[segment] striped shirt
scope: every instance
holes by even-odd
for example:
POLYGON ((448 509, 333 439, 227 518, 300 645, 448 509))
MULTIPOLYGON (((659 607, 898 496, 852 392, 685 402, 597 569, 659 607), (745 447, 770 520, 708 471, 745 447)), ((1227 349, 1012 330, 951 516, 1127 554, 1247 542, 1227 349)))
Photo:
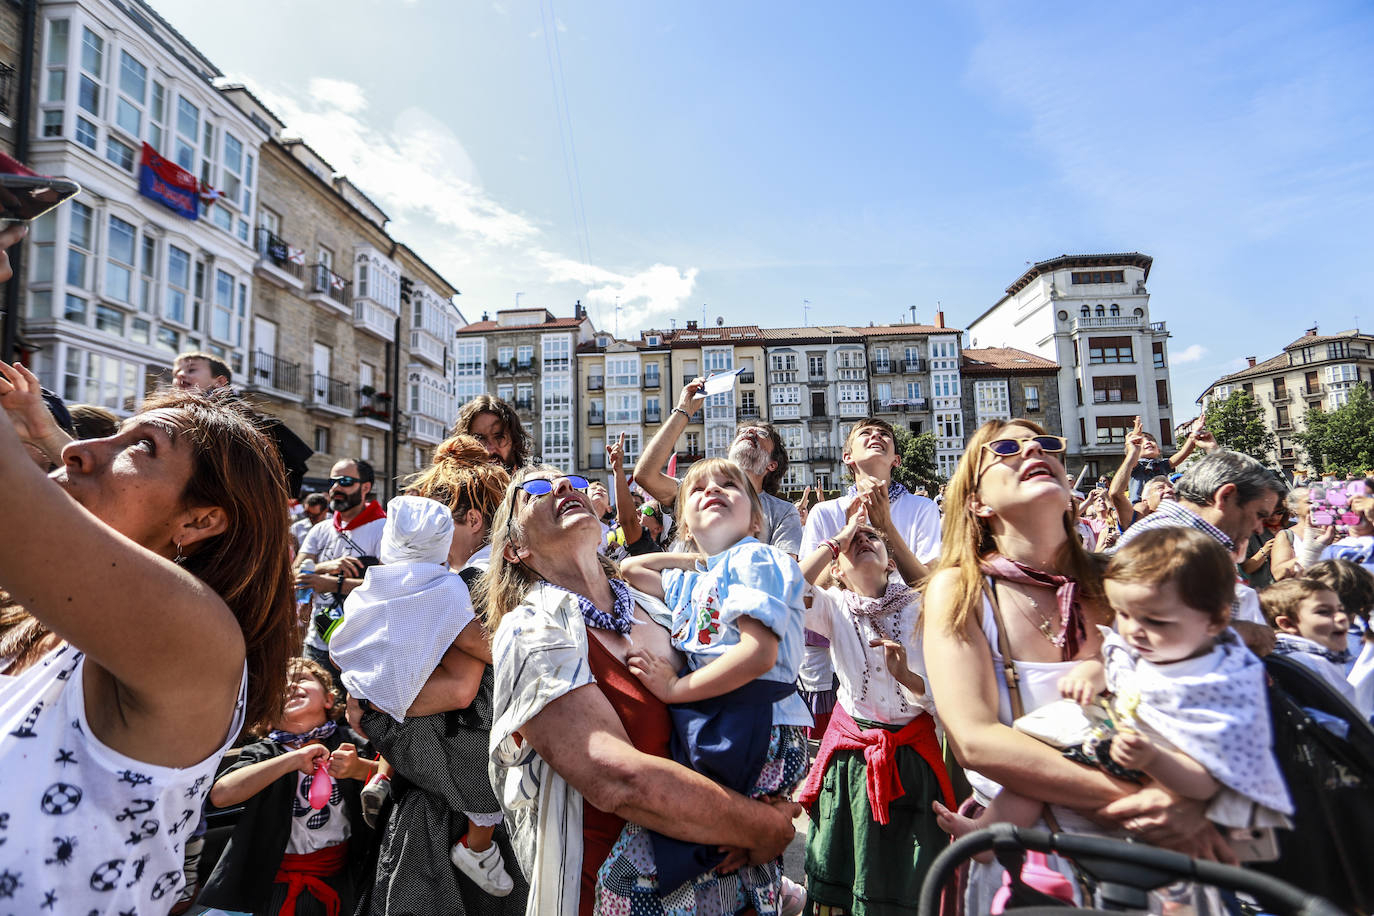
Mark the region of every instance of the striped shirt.
POLYGON ((1234 550, 1234 544, 1230 537, 1197 514, 1174 501, 1161 501, 1154 512, 1130 525, 1115 546, 1114 551, 1119 549, 1143 532, 1160 528, 1177 527, 1190 527, 1203 532, 1214 538, 1230 553, 1234 550))

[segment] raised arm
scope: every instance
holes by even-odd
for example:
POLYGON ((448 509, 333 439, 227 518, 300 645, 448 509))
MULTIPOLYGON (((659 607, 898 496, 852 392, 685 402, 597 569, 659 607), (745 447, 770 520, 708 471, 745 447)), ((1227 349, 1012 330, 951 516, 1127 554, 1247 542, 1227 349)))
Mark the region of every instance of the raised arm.
POLYGON ((1190 430, 1189 435, 1178 451, 1169 458, 1170 466, 1177 469, 1189 456, 1196 447, 1200 447, 1205 451, 1210 452, 1216 449, 1219 445, 1211 432, 1204 429, 1205 418, 1200 416, 1194 422, 1190 430))
POLYGON ((1132 473, 1140 459, 1145 441, 1141 418, 1136 416, 1131 432, 1126 436, 1126 447, 1122 462, 1110 482, 1107 493, 1119 520, 1125 520, 1123 527, 1128 527, 1134 515, 1134 508, 1129 499, 1129 490, 1132 473))
POLYGON ((867 513, 861 505, 859 510, 850 515, 844 527, 834 537, 821 542, 817 547, 801 558, 799 565, 806 581, 814 585, 828 573, 832 563, 838 556, 836 550, 831 548, 831 541, 841 553, 848 548, 849 544, 860 525, 869 523, 867 513))
POLYGON ((751 617, 740 617, 738 623, 740 634, 739 641, 709 663, 680 677, 669 660, 646 650, 634 649, 627 658, 627 666, 659 700, 671 704, 683 704, 724 695, 762 676, 772 669, 777 660, 779 639, 765 624, 751 617))
POLYGON ((617 520, 624 535, 625 546, 638 542, 642 534, 642 527, 623 467, 624 433, 619 434, 617 442, 606 446, 607 468, 613 479, 617 520))
POLYGON ((918 559, 901 531, 897 530, 892 518, 886 485, 870 479, 859 483, 860 496, 851 507, 851 511, 861 502, 872 525, 886 535, 888 551, 896 565, 896 569, 906 583, 913 586, 920 584, 928 574, 928 567, 918 559))
POLYGON ((664 595, 661 574, 663 570, 674 568, 693 570, 698 560, 697 554, 659 552, 645 555, 627 557, 620 565, 620 571, 628 583, 638 590, 662 599, 664 595))
POLYGON ((700 409, 706 398, 700 392, 705 380, 698 377, 683 388, 676 406, 642 452, 634 468, 634 480, 647 492, 662 504, 670 504, 676 497, 679 482, 663 472, 664 467, 691 415, 700 409))
POLYGON ((755 863, 780 855, 796 834, 790 819, 802 810, 793 803, 770 804, 745 798, 666 758, 645 754, 635 749, 606 698, 595 685, 585 685, 553 701, 520 728, 520 733, 543 759, 592 805, 636 824, 688 842, 747 847, 755 863))
MULTIPOLYGON (((54 633, 88 654, 85 692, 89 719, 99 738, 122 753, 149 763, 182 767, 199 762, 223 743, 240 685, 245 655, 243 635, 230 610, 213 590, 185 570, 115 531, 73 500, 31 462, 7 416, 0 412, 0 482, 14 530, 24 519, 22 536, 6 537, 0 547, 0 581, 13 597, 54 633)), ((164 430, 143 423, 108 441, 70 444, 63 456, 72 468, 100 462, 153 461, 161 449, 175 455, 176 448, 164 430)), ((177 515, 172 538, 191 543, 221 533, 229 522, 221 508, 188 508, 177 515)))
POLYGON ((0 361, 0 392, 4 397, 4 405, 20 438, 32 444, 45 454, 53 465, 62 465, 62 448, 73 439, 59 427, 53 418, 42 396, 39 379, 18 361, 11 366, 0 361))

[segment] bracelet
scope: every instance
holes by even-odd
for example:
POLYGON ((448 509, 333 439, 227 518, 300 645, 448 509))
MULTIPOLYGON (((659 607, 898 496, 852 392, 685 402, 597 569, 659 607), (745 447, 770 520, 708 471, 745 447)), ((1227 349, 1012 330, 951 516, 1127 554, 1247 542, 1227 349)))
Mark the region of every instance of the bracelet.
POLYGON ((675 406, 670 412, 670 416, 673 413, 680 413, 686 418, 690 420, 690 415, 687 411, 680 407, 675 406))
POLYGON ((837 559, 841 552, 838 542, 832 538, 823 542, 826 547, 831 551, 832 556, 832 560, 837 559))
POLYGON ((342 596, 342 590, 345 578, 345 574, 341 573, 337 577, 337 581, 336 594, 342 596))

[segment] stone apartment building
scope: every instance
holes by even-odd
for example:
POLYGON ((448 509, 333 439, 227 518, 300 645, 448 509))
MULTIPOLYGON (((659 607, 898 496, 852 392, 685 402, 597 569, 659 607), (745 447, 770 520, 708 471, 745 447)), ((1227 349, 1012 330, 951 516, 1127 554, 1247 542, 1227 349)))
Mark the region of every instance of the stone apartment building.
POLYGON ((1094 476, 1115 467, 1135 416, 1141 416, 1146 429, 1156 433, 1167 452, 1174 441, 1174 413, 1170 391, 1167 345, 1169 334, 1164 322, 1151 322, 1147 284, 1153 258, 1135 253, 1064 255, 1034 264, 1006 289, 1006 294, 968 326, 969 345, 975 348, 1016 347, 1058 364, 1058 396, 1069 459, 1082 459, 1094 476))
MULTIPOLYGON (((427 465, 431 448, 443 439, 454 413, 452 337, 462 318, 451 301, 457 290, 404 245, 394 242, 386 232, 388 216, 302 140, 279 140, 280 124, 262 149, 256 233, 255 296, 250 367, 243 386, 314 448, 306 486, 323 489, 334 461, 359 457, 374 464, 380 493, 393 494, 395 479, 427 465)), ((237 103, 264 119, 272 116, 243 89, 230 90, 237 103)))
POLYGON ((1254 397, 1260 407, 1269 430, 1274 433, 1277 449, 1270 454, 1270 460, 1290 474, 1304 464, 1305 457, 1296 446, 1293 435, 1304 429, 1303 418, 1313 406, 1332 411, 1344 404, 1352 388, 1361 381, 1374 386, 1374 334, 1351 330, 1324 336, 1315 326, 1285 347, 1279 354, 1263 361, 1248 356, 1246 368, 1219 378, 1196 401, 1204 410, 1214 401, 1226 400, 1235 390, 1242 390, 1254 397))
POLYGON ((962 392, 963 411, 969 422, 970 433, 989 420, 1024 418, 1035 421, 1053 435, 1063 435, 1057 380, 1060 368, 1056 363, 1030 353, 1012 348, 966 349, 962 353, 961 373, 963 377, 962 392))
POLYGON ((456 331, 455 401, 457 406, 486 391, 512 403, 534 442, 534 454, 545 462, 570 471, 577 467, 584 444, 578 440, 578 410, 587 392, 579 390, 576 354, 579 346, 592 340, 596 331, 579 300, 571 317, 556 317, 544 308, 530 307, 497 311, 494 319, 483 313, 480 320, 456 331))
POLYGON ((249 116, 213 84, 221 72, 144 3, 92 0, 82 4, 39 4, 34 36, 37 91, 28 164, 40 173, 69 176, 85 189, 80 196, 34 222, 24 248, 19 352, 46 385, 70 401, 98 404, 126 415, 158 379, 167 379, 176 353, 196 348, 217 354, 241 377, 246 370, 254 287, 253 221, 257 205, 258 155, 272 127, 249 116), (146 142, 218 195, 216 199, 142 188, 141 150, 146 142))
POLYGON ((20 96, 20 75, 25 38, 24 31, 24 14, 22 5, 14 3, 0 4, 0 150, 14 156, 17 136, 16 121, 19 116, 20 96))
POLYGON ((935 432, 937 470, 943 476, 950 477, 963 451, 964 431, 960 370, 962 330, 945 326, 944 312, 938 311, 933 324, 897 324, 862 327, 853 329, 864 341, 872 394, 871 411, 873 415, 917 434, 929 431, 935 432))
POLYGON ((670 369, 670 350, 662 335, 648 330, 635 340, 620 340, 606 333, 598 333, 577 347, 577 389, 579 393, 577 469, 582 473, 592 475, 607 469, 605 447, 625 435, 624 469, 628 472, 672 409, 673 402, 666 403, 670 369))
POLYGON ((729 326, 721 324, 702 328, 696 320, 688 320, 685 328, 652 333, 669 346, 671 373, 668 379, 665 413, 677 404, 682 388, 694 378, 735 369, 741 370, 732 391, 708 397, 701 411, 689 419, 676 447, 680 472, 689 463, 702 457, 726 457, 739 422, 764 418, 765 384, 763 376, 765 338, 763 332, 755 325, 729 326))
POLYGON ((810 485, 826 490, 835 488, 845 474, 840 459, 844 438, 855 421, 869 412, 869 381, 863 339, 848 326, 821 326, 804 328, 763 328, 768 369, 769 416, 788 452, 791 463, 781 485, 787 490, 797 490, 810 485))

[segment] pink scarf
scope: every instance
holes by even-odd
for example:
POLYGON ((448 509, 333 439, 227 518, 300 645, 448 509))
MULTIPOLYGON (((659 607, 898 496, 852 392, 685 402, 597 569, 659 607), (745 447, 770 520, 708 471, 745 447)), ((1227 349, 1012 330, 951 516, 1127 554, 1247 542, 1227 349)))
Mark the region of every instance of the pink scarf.
POLYGON ((854 618, 864 618, 881 619, 894 612, 899 612, 911 603, 913 590, 903 583, 889 579, 884 594, 877 598, 863 596, 844 588, 841 593, 844 609, 854 618))
POLYGON ((1078 584, 1076 580, 1033 568, 999 555, 982 560, 980 565, 983 572, 992 577, 1024 585, 1055 588, 1061 628, 1061 633, 1051 641, 1061 650, 1061 659, 1065 661, 1073 660, 1087 635, 1081 604, 1078 597, 1078 584))

